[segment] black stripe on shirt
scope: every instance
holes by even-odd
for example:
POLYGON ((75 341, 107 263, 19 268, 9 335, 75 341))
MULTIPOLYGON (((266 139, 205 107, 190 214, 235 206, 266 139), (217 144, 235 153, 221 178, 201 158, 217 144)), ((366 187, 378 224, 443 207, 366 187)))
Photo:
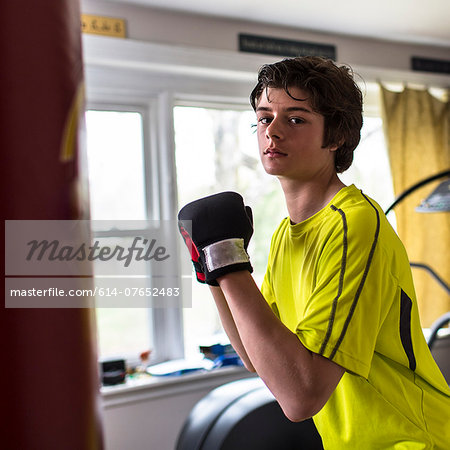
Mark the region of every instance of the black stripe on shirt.
POLYGON ((331 208, 336 211, 341 215, 343 230, 343 237, 342 250, 341 265, 339 281, 338 291, 333 301, 326 335, 319 352, 320 355, 323 355, 327 344, 331 336, 335 318, 337 307, 337 303, 342 293, 343 287, 343 281, 346 267, 348 246, 347 235, 348 228, 347 227, 347 220, 344 211, 338 208, 331 204, 331 208))
POLYGON ((376 214, 377 219, 377 223, 373 241, 362 277, 351 306, 342 330, 340 335, 333 350, 330 355, 329 359, 333 359, 341 344, 344 338, 352 317, 356 308, 357 304, 366 280, 368 272, 372 262, 374 253, 378 240, 380 228, 380 218, 378 209, 374 206, 370 200, 361 191, 361 193, 366 200, 374 210, 376 214))
POLYGON ((407 356, 409 363, 409 368, 414 371, 416 367, 416 362, 414 353, 413 348, 411 334, 411 317, 412 301, 405 292, 401 289, 400 306, 400 336, 403 348, 407 356))

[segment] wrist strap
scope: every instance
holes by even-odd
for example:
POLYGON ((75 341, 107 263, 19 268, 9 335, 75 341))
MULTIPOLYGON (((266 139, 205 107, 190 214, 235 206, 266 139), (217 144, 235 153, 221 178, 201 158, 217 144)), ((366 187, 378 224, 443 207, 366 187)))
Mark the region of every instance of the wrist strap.
POLYGON ((240 238, 232 238, 217 242, 208 246, 203 249, 205 256, 205 262, 209 272, 228 266, 239 263, 245 263, 249 262, 249 258, 244 246, 244 240, 240 238))

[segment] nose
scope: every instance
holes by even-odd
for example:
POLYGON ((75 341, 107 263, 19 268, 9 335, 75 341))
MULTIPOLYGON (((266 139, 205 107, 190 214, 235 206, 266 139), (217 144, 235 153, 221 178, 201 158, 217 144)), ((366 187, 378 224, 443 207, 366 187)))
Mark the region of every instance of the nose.
POLYGON ((268 126, 267 125, 266 132, 266 138, 270 140, 278 140, 282 138, 282 130, 278 120, 274 117, 268 126))

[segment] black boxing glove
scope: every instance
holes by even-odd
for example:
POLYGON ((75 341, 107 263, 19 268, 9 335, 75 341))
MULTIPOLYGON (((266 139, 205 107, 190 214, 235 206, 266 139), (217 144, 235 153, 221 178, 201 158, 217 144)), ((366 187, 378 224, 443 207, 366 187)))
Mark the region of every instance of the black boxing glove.
POLYGON ((234 192, 224 192, 197 200, 186 205, 179 211, 178 218, 179 228, 191 255, 198 281, 212 285, 218 285, 216 278, 231 272, 243 270, 253 271, 247 252, 247 248, 253 232, 251 208, 245 206, 241 195, 234 192))

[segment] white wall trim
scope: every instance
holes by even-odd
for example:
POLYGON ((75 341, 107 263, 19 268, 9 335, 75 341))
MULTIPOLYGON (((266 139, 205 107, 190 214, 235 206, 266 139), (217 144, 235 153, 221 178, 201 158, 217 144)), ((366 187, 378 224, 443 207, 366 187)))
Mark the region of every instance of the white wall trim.
MULTIPOLYGON (((255 83, 257 71, 263 64, 276 61, 282 58, 275 56, 256 55, 225 50, 215 50, 131 40, 89 35, 83 35, 84 59, 86 66, 134 70, 154 74, 167 74, 187 77, 255 83)), ((355 73, 359 74, 367 82, 380 81, 388 83, 395 82, 423 84, 427 86, 444 87, 449 87, 449 76, 437 74, 363 66, 353 66, 355 73)))

